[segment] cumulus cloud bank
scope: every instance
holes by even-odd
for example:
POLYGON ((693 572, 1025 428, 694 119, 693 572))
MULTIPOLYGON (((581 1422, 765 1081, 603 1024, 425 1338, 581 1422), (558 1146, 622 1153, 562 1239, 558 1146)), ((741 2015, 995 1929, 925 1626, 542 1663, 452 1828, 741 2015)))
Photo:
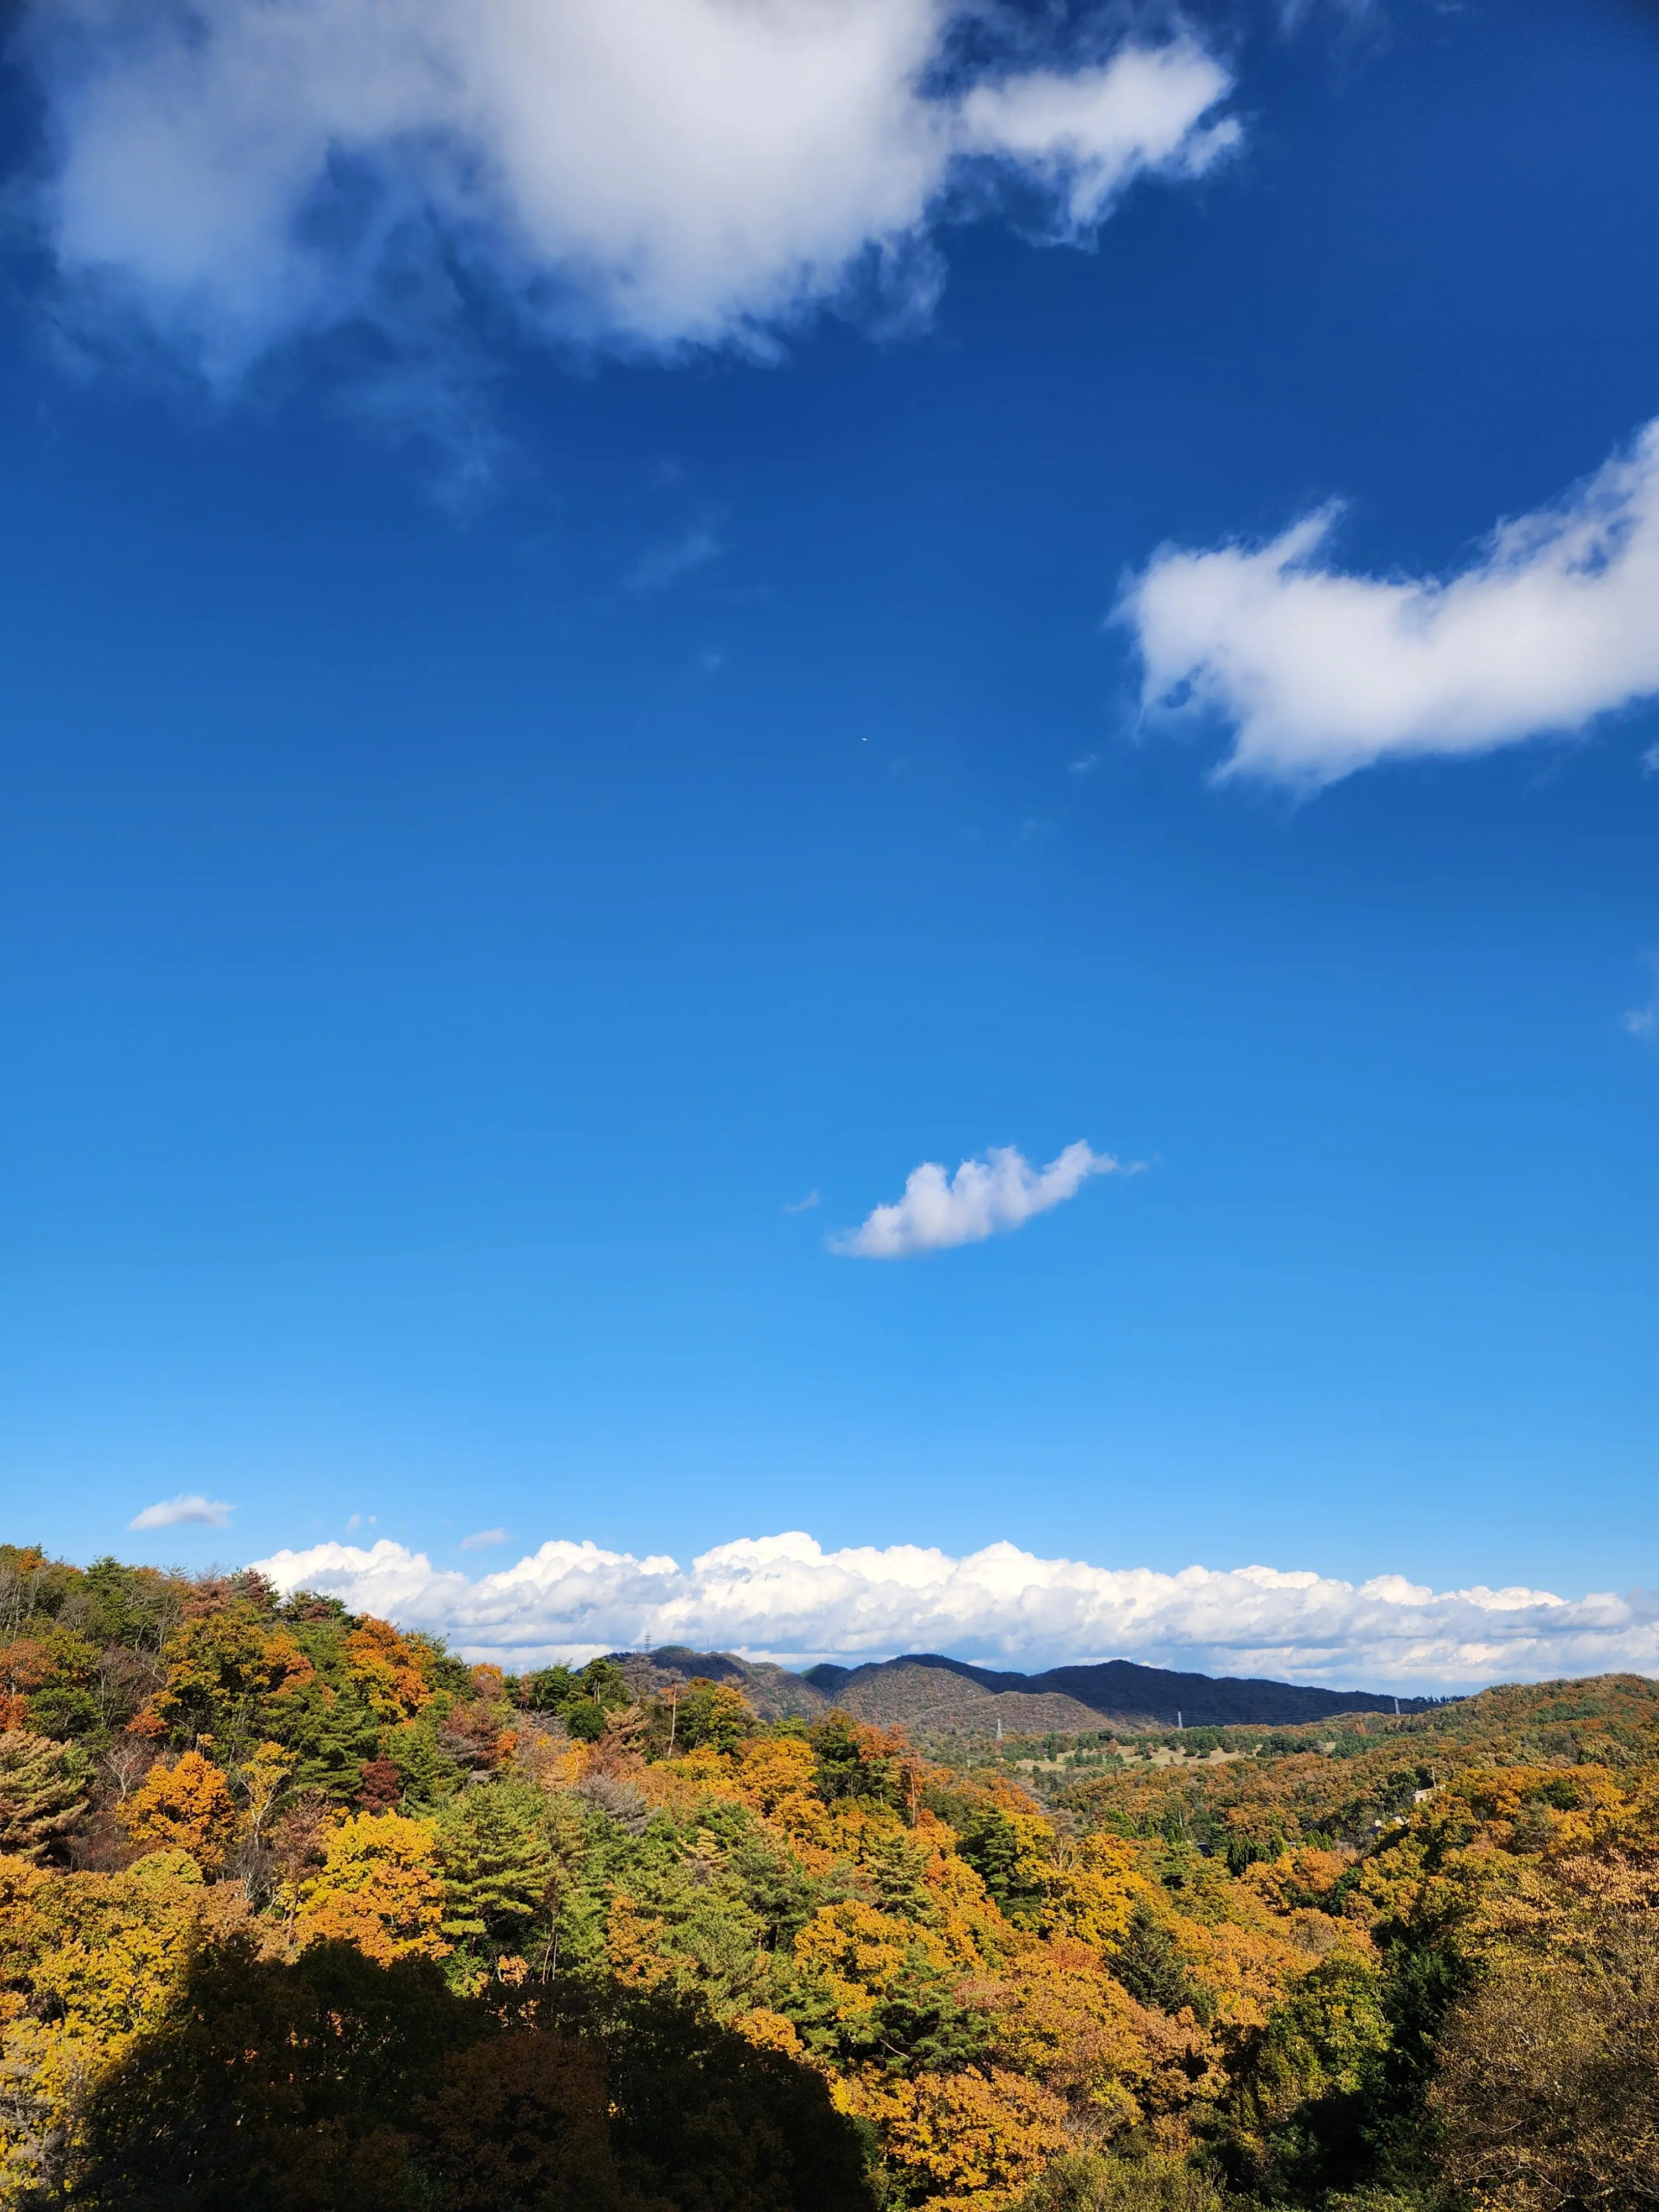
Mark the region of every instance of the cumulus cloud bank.
POLYGON ((1659 1595, 1596 1594, 1575 1601, 1523 1587, 1437 1591, 1388 1574, 1358 1585, 1307 1571, 1189 1567, 1174 1575, 1038 1558, 1003 1541, 963 1559, 913 1546, 825 1551, 801 1532, 721 1544, 682 1567, 669 1556, 635 1557, 586 1542, 550 1541, 512 1566, 473 1581, 389 1540, 367 1549, 330 1542, 254 1563, 282 1589, 313 1588, 341 1596, 350 1607, 445 1634, 471 1657, 515 1665, 668 1642, 804 1664, 829 1656, 856 1661, 923 1649, 1022 1668, 1118 1656, 1220 1672, 1412 1690, 1622 1669, 1659 1673, 1659 1595))
POLYGON ((453 301, 457 268, 508 299, 530 325, 560 340, 634 351, 763 342, 781 324, 837 294, 868 254, 904 265, 965 164, 994 164, 1048 192, 1061 231, 1087 231, 1138 173, 1199 173, 1236 137, 1236 126, 1213 113, 1229 88, 1223 67, 1188 38, 1075 58, 1069 66, 949 85, 946 52, 965 0, 50 0, 27 15, 21 46, 46 94, 52 155, 44 216, 61 269, 86 292, 134 312, 223 382, 281 340, 365 319, 395 326, 411 298, 453 301))
POLYGON ((200 1524, 217 1528, 228 1527, 234 1508, 223 1501, 211 1501, 199 1494, 181 1494, 170 1500, 160 1502, 141 1510, 127 1525, 131 1530, 154 1530, 188 1524, 200 1524))
POLYGON ((905 1257, 975 1241, 1019 1227, 1035 1215, 1073 1197, 1089 1176, 1131 1170, 1109 1155, 1095 1153, 1085 1141, 1071 1144, 1043 1170, 1034 1170, 1016 1147, 990 1147, 986 1160, 964 1160, 951 1176, 940 1164, 926 1162, 909 1173, 901 1200, 876 1206, 859 1228, 830 1240, 831 1249, 842 1255, 885 1259, 905 1257))
POLYGON ((1312 514, 1265 546, 1162 551, 1124 596, 1118 612, 1135 630, 1144 663, 1146 707, 1188 704, 1219 712, 1237 732, 1223 774, 1248 773, 1308 786, 1328 782, 1389 756, 1474 753, 1543 733, 1577 732, 1597 715, 1659 692, 1659 421, 1557 506, 1500 526, 1470 566, 1449 579, 1384 579, 1340 573, 1324 557, 1335 510, 1312 514))

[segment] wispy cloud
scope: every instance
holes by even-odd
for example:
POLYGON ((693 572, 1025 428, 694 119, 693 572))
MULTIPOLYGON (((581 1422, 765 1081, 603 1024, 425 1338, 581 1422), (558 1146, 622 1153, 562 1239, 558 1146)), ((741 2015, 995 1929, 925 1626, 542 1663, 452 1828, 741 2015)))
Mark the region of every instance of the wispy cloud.
POLYGON ((876 1206, 860 1227, 830 1240, 832 1250, 847 1256, 892 1260, 977 1241, 1018 1228, 1036 1215, 1073 1197, 1090 1176, 1133 1171, 1111 1156, 1094 1152, 1085 1141, 1070 1145, 1045 1168, 1034 1170, 1016 1147, 990 1147, 986 1158, 964 1160, 951 1176, 941 1164, 927 1162, 910 1172, 901 1200, 876 1206))
POLYGON ((958 129, 962 148, 1009 162, 1048 185, 1061 226, 1074 234, 1085 234, 1102 222, 1126 182, 1147 165, 1149 149, 1157 147, 1159 164, 1174 173, 1199 174, 1238 141, 1237 124, 1224 119, 1195 130, 1194 48, 1178 42, 1159 48, 1131 48, 1103 66, 1066 72, 1040 70, 971 88, 961 106, 958 129))
POLYGON ((783 1209, 787 1213, 798 1213, 815 1208, 820 1204, 820 1194, 815 1187, 805 1198, 799 1201, 786 1203, 783 1209))
POLYGON ((630 569, 623 586, 630 595, 647 596, 666 589, 690 574, 716 558, 721 550, 720 542, 711 529, 696 526, 672 540, 648 550, 630 569))
POLYGON ((1623 1027, 1630 1035, 1644 1041, 1651 1041, 1659 1036, 1659 957, 1650 956, 1648 964, 1654 972, 1654 988, 1646 1003, 1626 1011, 1621 1018, 1623 1027))
POLYGON ((801 1663, 831 1656, 856 1659, 927 1650, 1021 1668, 1121 1656, 1227 1674, 1421 1690, 1626 1668, 1659 1674, 1659 1593, 1597 1594, 1571 1601, 1546 1590, 1478 1585, 1443 1592, 1388 1574, 1358 1584, 1306 1571, 1192 1566, 1173 1574, 1038 1557, 1004 1541, 963 1558, 911 1545, 826 1551, 799 1532, 721 1544, 683 1567, 669 1556, 642 1557, 561 1540, 476 1581, 386 1540, 368 1550, 328 1543, 255 1562, 280 1588, 310 1587, 340 1595, 349 1606, 449 1636, 471 1656, 518 1664, 669 1642, 801 1663))
POLYGON ((198 1524, 216 1528, 228 1527, 234 1507, 224 1501, 212 1501, 199 1494, 180 1494, 169 1500, 159 1502, 141 1510, 128 1524, 130 1530, 155 1530, 188 1524, 198 1524))
POLYGON ((504 1528, 497 1528, 472 1533, 460 1540, 459 1548, 463 1551, 495 1547, 506 1542, 507 1532, 504 1528))
POLYGON ((1320 510, 1263 547, 1228 545, 1201 552, 1164 550, 1124 595, 1118 613, 1135 631, 1143 659, 1146 708, 1189 707, 1219 714, 1234 729, 1234 748, 1222 771, 1315 787, 1389 757, 1473 754, 1542 734, 1577 732, 1596 716, 1659 692, 1659 422, 1557 506, 1499 526, 1475 561, 1449 579, 1386 579, 1340 572, 1325 557, 1337 510, 1320 510))
POLYGON ((1237 133, 1216 111, 1230 88, 1226 70, 1188 37, 1056 58, 1046 70, 990 69, 975 85, 942 92, 936 70, 960 21, 984 19, 970 0, 632 0, 482 7, 469 0, 56 0, 27 14, 15 51, 43 90, 51 166, 39 204, 41 224, 82 329, 136 322, 223 387, 286 341, 372 324, 409 360, 424 359, 419 332, 455 321, 465 287, 482 286, 535 331, 564 346, 673 356, 694 345, 768 349, 777 331, 878 270, 902 300, 924 301, 934 284, 927 239, 965 167, 1010 173, 1047 192, 1065 235, 1087 235, 1138 174, 1189 177, 1211 166, 1237 133))

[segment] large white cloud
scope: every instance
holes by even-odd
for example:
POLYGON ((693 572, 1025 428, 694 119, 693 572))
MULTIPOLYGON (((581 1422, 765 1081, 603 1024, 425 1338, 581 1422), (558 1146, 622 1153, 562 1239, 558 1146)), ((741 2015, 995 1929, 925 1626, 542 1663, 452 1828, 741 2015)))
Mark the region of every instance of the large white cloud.
POLYGON ((977 1241, 1018 1228, 1036 1215, 1071 1198, 1091 1176, 1125 1171, 1119 1162, 1079 1141, 1068 1146, 1042 1170, 1033 1169, 1016 1147, 990 1147, 986 1160, 963 1160, 952 1176, 939 1163, 925 1162, 909 1173, 901 1200, 876 1206, 858 1229, 830 1239, 831 1249, 844 1255, 883 1259, 901 1258, 977 1241))
POLYGON ((550 1541, 513 1566, 473 1581, 389 1540, 366 1549, 329 1542, 255 1563, 283 1589, 314 1588, 342 1596, 350 1606, 446 1634, 471 1656, 516 1664, 669 1642, 802 1663, 830 1656, 856 1661, 922 1649, 1023 1669, 1119 1656, 1221 1672, 1408 1690, 1625 1669, 1659 1673, 1659 1596, 1595 1595, 1574 1601, 1521 1587, 1437 1592, 1388 1574, 1358 1585, 1310 1572, 1191 1567, 1174 1575, 1039 1558, 1002 1542, 963 1559, 912 1546, 824 1552, 809 1535, 795 1533, 722 1544, 683 1567, 668 1556, 635 1557, 581 1542, 550 1541))
POLYGON ((1000 163, 1049 191, 1062 229, 1087 229, 1138 172, 1198 173, 1234 139, 1236 127, 1212 112, 1229 88, 1223 67, 1185 37, 943 89, 947 44, 966 0, 35 0, 21 45, 46 94, 51 151, 45 218, 62 270, 100 301, 134 311, 224 380, 280 340, 365 317, 393 325, 452 292, 456 268, 504 293, 528 321, 559 338, 631 349, 761 342, 779 325, 840 291, 867 253, 903 261, 967 162, 1000 163))
POLYGON ((1224 773, 1244 772, 1310 786, 1329 781, 1389 756, 1474 753, 1546 732, 1576 732, 1597 715, 1659 692, 1659 422, 1556 507, 1501 525, 1472 564, 1448 580, 1382 578, 1340 573, 1325 557, 1333 509, 1304 520, 1266 546, 1162 551, 1126 594, 1119 611, 1134 629, 1145 665, 1144 698, 1148 708, 1185 703, 1220 713, 1237 733, 1224 773))

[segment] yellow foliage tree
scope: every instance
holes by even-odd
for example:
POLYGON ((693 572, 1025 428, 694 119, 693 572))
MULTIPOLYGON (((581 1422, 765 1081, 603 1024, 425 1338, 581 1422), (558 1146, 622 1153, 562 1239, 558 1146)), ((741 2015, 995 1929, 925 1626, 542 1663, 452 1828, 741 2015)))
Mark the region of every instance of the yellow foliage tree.
POLYGON ((198 1751, 190 1749, 171 1765, 159 1764, 120 1806, 117 1816, 135 1844, 146 1850, 174 1850, 187 1852, 204 1875, 221 1870, 240 1825, 225 1773, 198 1751))
POLYGON ((161 1850, 119 1874, 49 1875, 18 1859, 0 1859, 0 1937, 11 1980, 27 1985, 32 2000, 26 2012, 15 1996, 0 2008, 0 2063, 7 2089, 0 2103, 0 2203, 58 2202, 75 2154, 86 2092, 101 2072, 166 2017, 198 1941, 204 1893, 200 1867, 183 1851, 161 1850))
POLYGON ((301 1947, 328 1940, 344 1940, 381 1964, 408 1957, 442 1958, 452 1949, 441 1935, 443 1891, 439 1869, 436 1833, 431 1823, 389 1813, 343 1816, 331 1829, 325 1842, 325 1863, 318 1875, 300 1886, 294 1897, 294 1935, 301 1947))
POLYGON ((612 1899, 606 1917, 606 1949, 613 1977, 622 1987, 641 1990, 655 1989, 668 1980, 672 1966, 662 1948, 663 1923, 659 1917, 642 1912, 634 1899, 624 1893, 619 1893, 612 1899))
POLYGON ((993 2056, 1006 2067, 1041 2082, 1088 2117, 1090 2133, 1099 2136, 1133 2124, 1143 2116, 1142 2096, 1156 2068, 1148 2038, 1149 2016, 1115 1981, 1103 1974, 1097 1954, 1062 1937, 1041 1942, 1025 1939, 983 1992, 983 2002, 994 2021, 993 2056))
POLYGON ((249 1836, 256 1845, 261 1842, 275 1802, 295 1763, 295 1755, 273 1741, 261 1742, 240 1766, 238 1778, 247 1803, 246 1821, 249 1836))
POLYGON ((737 1800, 741 1796, 732 1760, 716 1746, 705 1743, 665 1768, 665 1773, 684 1788, 737 1800))
POLYGON ((235 1736, 269 1686, 265 1661, 266 1638, 258 1620, 234 1608, 194 1616, 182 1623, 166 1641, 162 1653, 167 1674, 154 1708, 167 1731, 191 1742, 203 1733, 235 1736))
POLYGON ((427 1655, 422 1648, 386 1622, 366 1616, 345 1639, 349 1670, 379 1717, 393 1724, 413 1718, 431 1700, 434 1692, 428 1677, 427 1655))
POLYGON ((814 1756, 810 1744, 799 1737, 757 1737, 745 1745, 736 1758, 733 1771, 738 1792, 745 1803, 788 1832, 799 1828, 808 1831, 823 1825, 823 1809, 816 1788, 814 1756))
POLYGON ((1095 1947, 1108 1946, 1123 1934, 1137 1899, 1147 1895, 1153 1887, 1136 1866, 1133 1847, 1120 1837, 1099 1831, 1061 1849, 1050 1845, 1045 1863, 1037 1862, 1038 1878, 1045 1893, 1041 1923, 1044 1933, 1063 1934, 1095 1947))
POLYGON ((1066 2103, 1041 2085, 1005 2069, 995 2067, 851 2088, 838 2102, 878 2126, 888 2156, 918 2185, 928 2212, 1002 2212, 1022 2190, 1070 2145, 1066 2103))

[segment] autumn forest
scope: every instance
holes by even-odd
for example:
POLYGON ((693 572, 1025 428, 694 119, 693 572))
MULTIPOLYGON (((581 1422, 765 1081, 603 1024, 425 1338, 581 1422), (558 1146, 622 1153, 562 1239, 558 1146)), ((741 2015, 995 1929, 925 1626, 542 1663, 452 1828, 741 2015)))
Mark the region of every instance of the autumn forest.
POLYGON ((303 1590, 284 1596, 253 1574, 191 1578, 104 1559, 84 1570, 11 1545, 0 1549, 0 2205, 346 2212, 1242 2212, 1280 2206, 1334 2212, 1634 2212, 1659 2204, 1659 1690, 1636 1676, 1490 1691, 1456 1705, 1271 1730, 1103 1731, 1086 1747, 924 1740, 839 1711, 763 1718, 734 1685, 617 1659, 510 1675, 303 1590))

